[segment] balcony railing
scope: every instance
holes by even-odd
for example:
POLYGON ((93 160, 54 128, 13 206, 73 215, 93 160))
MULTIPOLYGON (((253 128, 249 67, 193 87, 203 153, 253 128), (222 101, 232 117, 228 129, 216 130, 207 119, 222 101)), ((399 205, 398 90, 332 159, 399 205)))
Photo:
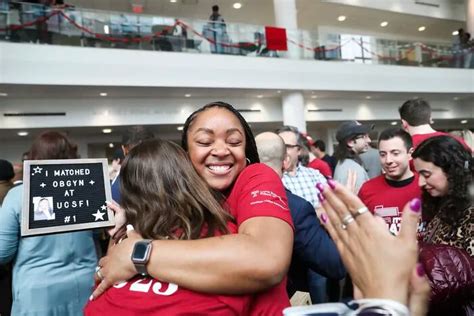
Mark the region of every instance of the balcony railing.
POLYGON ((306 59, 363 63, 435 67, 474 68, 474 43, 456 44, 417 42, 405 40, 393 40, 353 34, 323 34, 316 31, 300 30, 286 30, 286 41, 287 51, 272 50, 266 38, 269 29, 264 26, 229 23, 223 23, 192 19, 166 17, 85 9, 72 7, 58 8, 26 3, 8 3, 0 1, 0 40, 14 42, 41 43, 59 45, 181 52, 208 54, 218 54, 280 58, 306 59))

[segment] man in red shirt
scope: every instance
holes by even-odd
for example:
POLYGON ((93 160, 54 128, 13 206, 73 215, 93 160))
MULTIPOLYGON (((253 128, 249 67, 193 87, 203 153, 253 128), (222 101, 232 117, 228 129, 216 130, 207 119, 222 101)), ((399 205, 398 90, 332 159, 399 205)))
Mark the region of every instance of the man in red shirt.
POLYGON ((460 142, 470 151, 471 151, 470 147, 466 144, 462 138, 456 137, 446 133, 434 130, 431 126, 431 108, 429 104, 426 100, 419 98, 411 99, 405 102, 399 109, 399 113, 401 118, 403 129, 407 131, 411 135, 414 149, 422 142, 427 139, 436 136, 444 135, 453 137, 460 142))
POLYGON ((413 152, 411 136, 401 128, 390 128, 381 132, 379 139, 379 152, 380 160, 384 174, 369 180, 363 184, 359 192, 359 196, 363 202, 369 209, 373 213, 380 215, 386 222, 389 229, 392 233, 397 234, 400 228, 401 213, 406 203, 415 198, 421 196, 421 191, 418 185, 418 175, 411 170, 409 166, 412 150, 413 152))
POLYGON ((319 172, 327 178, 331 178, 333 174, 333 172, 329 164, 316 155, 315 154, 316 147, 315 146, 315 142, 309 135, 305 137, 310 150, 314 157, 309 163, 307 167, 312 168, 319 171, 319 172))

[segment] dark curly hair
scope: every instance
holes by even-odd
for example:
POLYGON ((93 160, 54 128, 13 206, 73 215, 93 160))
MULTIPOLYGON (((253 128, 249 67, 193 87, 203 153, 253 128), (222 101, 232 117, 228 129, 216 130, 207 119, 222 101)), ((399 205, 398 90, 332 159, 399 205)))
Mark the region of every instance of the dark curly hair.
POLYGON ((451 136, 436 136, 423 141, 412 154, 413 159, 418 158, 424 161, 432 163, 442 169, 448 180, 448 192, 445 196, 437 197, 432 197, 428 192, 423 191, 422 196, 424 217, 431 220, 436 214, 442 221, 456 228, 458 222, 463 216, 465 210, 472 204, 468 190, 474 178, 474 173, 473 158, 466 148, 459 142, 451 136))

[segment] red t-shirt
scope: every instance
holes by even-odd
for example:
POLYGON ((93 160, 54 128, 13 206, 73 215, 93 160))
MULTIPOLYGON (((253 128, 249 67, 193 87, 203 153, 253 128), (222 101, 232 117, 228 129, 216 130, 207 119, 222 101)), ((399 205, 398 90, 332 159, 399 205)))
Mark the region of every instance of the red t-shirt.
MULTIPOLYGON (((136 277, 131 280, 112 287, 97 299, 87 304, 84 311, 85 315, 116 315, 121 316, 144 315, 281 315, 283 309, 289 306, 289 300, 286 291, 286 279, 276 286, 264 292, 254 295, 239 295, 231 296, 200 293, 183 288, 171 283, 162 282, 150 278, 136 277)), ((239 225, 249 218, 259 216, 268 216, 280 218, 293 226, 290 213, 287 204, 286 195, 281 180, 273 170, 262 164, 255 164, 247 167, 241 172, 227 198, 226 205, 239 225)), ((228 223, 230 233, 236 233, 238 229, 236 225, 228 223)))
MULTIPOLYGON (((84 310, 84 315, 99 315, 103 316, 108 315, 128 316, 137 315, 212 315, 248 315, 252 296, 248 295, 233 296, 208 294, 197 292, 180 287, 175 284, 163 282, 147 277, 137 276, 127 282, 123 282, 112 287, 94 301, 89 301, 84 310)), ((228 223, 229 233, 236 233, 237 229, 236 224, 228 223)))
POLYGON ((328 163, 321 159, 315 158, 309 163, 307 167, 312 168, 317 170, 323 175, 327 178, 333 176, 332 171, 328 163))
POLYGON ((418 185, 418 176, 416 172, 414 177, 410 183, 400 182, 400 183, 405 185, 398 187, 390 185, 383 175, 374 178, 369 180, 363 184, 358 194, 363 203, 365 204, 372 213, 380 215, 385 220, 390 231, 396 234, 399 232, 402 212, 405 205, 414 198, 421 198, 421 191, 418 185))
POLYGON ((443 132, 440 132, 436 131, 436 132, 424 134, 418 134, 412 135, 413 148, 417 148, 420 143, 429 138, 439 136, 448 136, 452 137, 458 141, 470 152, 472 152, 471 149, 465 142, 462 138, 443 132))
MULTIPOLYGON (((231 213, 236 218, 238 226, 247 219, 260 216, 267 216, 279 218, 285 221, 293 228, 292 218, 288 206, 286 196, 282 182, 277 173, 267 166, 263 164, 252 164, 244 169, 237 179, 227 199, 227 203, 231 213)), ((289 306, 289 301, 286 289, 286 276, 283 281, 274 287, 256 295, 251 305, 250 315, 281 315, 283 309, 289 306)))

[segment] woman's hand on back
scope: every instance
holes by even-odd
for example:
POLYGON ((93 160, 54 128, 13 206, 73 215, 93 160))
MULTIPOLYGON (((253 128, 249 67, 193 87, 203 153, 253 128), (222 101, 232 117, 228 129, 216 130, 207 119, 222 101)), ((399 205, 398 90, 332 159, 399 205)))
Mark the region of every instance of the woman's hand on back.
POLYGON ((117 244, 110 247, 106 256, 99 261, 101 279, 97 280, 97 273, 96 276, 96 281, 100 282, 90 298, 95 299, 106 291, 110 287, 119 282, 128 280, 137 274, 135 267, 131 259, 133 248, 136 242, 143 239, 135 230, 127 228, 127 237, 117 244))

